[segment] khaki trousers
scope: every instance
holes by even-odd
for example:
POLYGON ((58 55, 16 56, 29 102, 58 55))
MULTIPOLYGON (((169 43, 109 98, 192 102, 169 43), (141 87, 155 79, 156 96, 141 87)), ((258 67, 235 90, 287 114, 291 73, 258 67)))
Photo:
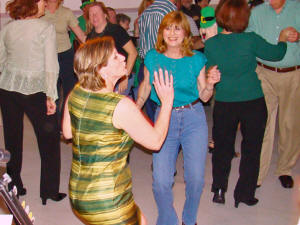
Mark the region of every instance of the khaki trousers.
POLYGON ((268 116, 261 153, 260 170, 257 184, 260 185, 266 176, 270 165, 274 144, 274 140, 276 124, 278 118, 279 135, 278 142, 278 151, 279 155, 277 165, 276 174, 277 176, 286 175, 291 175, 291 170, 295 164, 299 156, 300 150, 300 70, 284 73, 279 73, 264 68, 260 66, 258 66, 256 71, 260 80, 265 97, 268 112, 268 116))

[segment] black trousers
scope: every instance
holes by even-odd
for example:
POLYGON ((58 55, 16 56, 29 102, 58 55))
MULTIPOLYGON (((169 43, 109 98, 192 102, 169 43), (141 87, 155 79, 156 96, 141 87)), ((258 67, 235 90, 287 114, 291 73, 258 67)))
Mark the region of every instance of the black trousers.
POLYGON ((23 188, 23 183, 21 177, 23 146, 23 124, 24 114, 25 112, 33 126, 37 141, 41 158, 40 191, 40 197, 44 198, 53 196, 57 194, 59 190, 60 176, 60 138, 56 114, 48 116, 46 114, 46 95, 42 92, 30 95, 24 95, 20 93, 7 91, 0 88, 0 102, 3 121, 5 147, 11 154, 11 159, 7 164, 7 173, 11 176, 12 180, 9 186, 11 188, 14 184, 19 190, 23 188))
POLYGON ((236 102, 223 102, 215 101, 215 104, 213 112, 213 134, 215 145, 215 149, 212 156, 213 179, 212 192, 216 192, 219 188, 227 192, 229 174, 231 169, 231 161, 233 158, 235 152, 234 148, 238 124, 240 121, 241 135, 242 133, 241 156, 239 171, 239 178, 235 188, 234 194, 235 200, 247 200, 254 197, 255 193, 259 170, 261 148, 262 144, 267 117, 267 111, 264 98, 260 98, 252 101, 236 102))
POLYGON ((60 53, 58 53, 58 60, 60 69, 59 70, 59 75, 57 83, 57 87, 59 98, 56 103, 57 104, 57 108, 56 112, 57 112, 59 127, 61 124, 62 116, 65 102, 67 97, 78 81, 78 79, 74 72, 73 64, 74 58, 74 52, 73 48, 70 49, 60 53))

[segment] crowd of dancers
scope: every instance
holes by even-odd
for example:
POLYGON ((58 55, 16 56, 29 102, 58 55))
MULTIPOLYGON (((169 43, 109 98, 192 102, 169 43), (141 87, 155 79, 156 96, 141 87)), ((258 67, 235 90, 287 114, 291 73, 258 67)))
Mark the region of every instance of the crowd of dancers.
MULTIPOLYGON (((208 6, 209 1, 175 0, 143 0, 140 6, 132 37, 128 33, 130 17, 106 6, 100 1, 82 0, 83 15, 76 18, 71 10, 63 6, 61 0, 11 0, 6 5, 6 10, 12 19, 0 30, 0 101, 3 123, 5 147, 12 154, 6 170, 12 179, 9 188, 16 186, 19 195, 25 195, 27 191, 23 184, 21 176, 23 146, 23 119, 25 112, 32 124, 37 139, 41 160, 40 195, 43 205, 47 204, 47 200, 60 201, 68 195, 59 192, 60 174, 60 144, 61 134, 72 143, 73 156, 69 184, 69 197, 74 214, 85 224, 147 224, 147 220, 133 199, 131 174, 128 163, 128 157, 134 141, 153 152, 153 192, 158 211, 157 225, 176 225, 180 223, 173 205, 173 188, 178 153, 182 150, 184 163, 185 201, 182 216, 182 225, 197 225, 197 214, 204 183, 204 173, 208 142, 208 130, 203 104, 214 96, 212 145, 212 202, 224 205, 232 159, 236 156, 234 147, 237 129, 241 130, 242 138, 239 177, 233 193, 236 209, 241 202, 251 207, 260 201, 255 197, 255 190, 262 185, 269 168, 274 144, 274 136, 277 119, 279 129, 278 146, 279 156, 276 173, 283 188, 292 188, 294 184, 291 174, 300 152, 300 44, 300 3, 296 0, 271 0, 252 9, 245 0, 220 0, 216 8, 208 6), (143 107, 150 119, 144 117, 143 107)), ((252 1, 251 6, 257 5, 252 1)))

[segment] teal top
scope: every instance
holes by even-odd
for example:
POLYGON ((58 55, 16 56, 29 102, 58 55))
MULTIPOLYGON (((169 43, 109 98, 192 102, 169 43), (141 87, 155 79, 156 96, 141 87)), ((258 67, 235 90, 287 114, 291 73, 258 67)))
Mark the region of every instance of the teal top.
MULTIPOLYGON (((83 30, 82 31, 86 32, 86 22, 83 16, 83 15, 77 18, 77 19, 79 23, 79 25, 78 23, 79 27, 83 30)), ((75 33, 71 30, 70 31, 70 41, 73 48, 73 42, 76 38, 76 37, 75 33)))
POLYGON ((205 65, 206 61, 206 57, 200 52, 194 51, 194 55, 190 57, 188 56, 178 59, 169 58, 163 54, 159 53, 154 49, 151 49, 146 55, 144 63, 148 70, 150 74, 150 83, 152 86, 150 98, 159 105, 161 104, 158 98, 153 85, 154 75, 154 71, 158 71, 159 68, 165 69, 171 74, 173 75, 174 89, 174 100, 173 107, 183 106, 191 103, 199 98, 199 93, 197 87, 197 79, 199 75, 201 70, 205 65))
POLYGON ((260 82, 255 71, 257 66, 256 57, 258 57, 272 61, 280 60, 284 57, 286 50, 286 43, 280 42, 276 45, 272 45, 258 35, 253 32, 248 33, 245 32, 241 33, 224 34, 220 33, 206 41, 205 46, 205 54, 207 58, 207 68, 216 64, 221 73, 221 81, 216 84, 216 93, 215 98, 217 101, 228 102, 236 102, 253 100, 262 97, 263 94, 260 82))
MULTIPOLYGON (((260 35, 264 38, 271 43, 276 44, 281 30, 287 27, 294 27, 300 33, 300 2, 295 0, 286 0, 285 4, 281 12, 278 15, 271 6, 267 3, 265 3, 256 7, 252 10, 248 28, 247 31, 253 31, 260 35)), ((289 67, 297 65, 300 65, 300 41, 293 43, 287 42, 287 52, 284 58, 280 61, 276 62, 272 62, 264 60, 259 59, 262 63, 274 67, 289 67)))

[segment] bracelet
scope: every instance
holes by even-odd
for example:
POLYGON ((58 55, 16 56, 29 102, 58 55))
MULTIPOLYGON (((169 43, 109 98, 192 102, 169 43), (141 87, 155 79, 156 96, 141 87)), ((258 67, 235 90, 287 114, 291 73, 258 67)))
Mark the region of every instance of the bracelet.
POLYGON ((143 104, 145 100, 143 97, 139 97, 137 100, 138 103, 139 100, 142 101, 143 104))
POLYGON ((204 88, 208 91, 213 91, 214 89, 215 88, 209 89, 206 87, 204 88))

